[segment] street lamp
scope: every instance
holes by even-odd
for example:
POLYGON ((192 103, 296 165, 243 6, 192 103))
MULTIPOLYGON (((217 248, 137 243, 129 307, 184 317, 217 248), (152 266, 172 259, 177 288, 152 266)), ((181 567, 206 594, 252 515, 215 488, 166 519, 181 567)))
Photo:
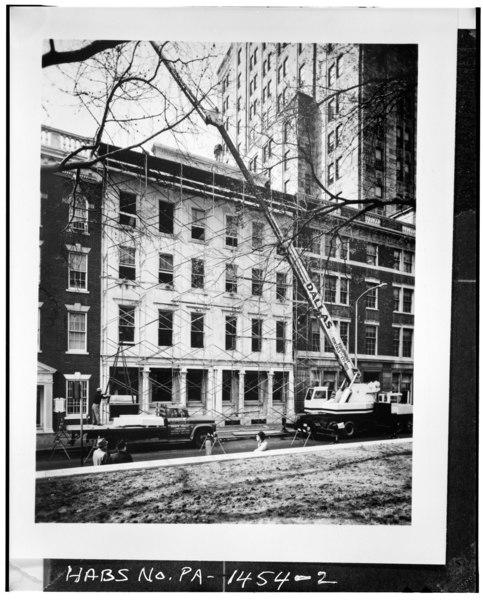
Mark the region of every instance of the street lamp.
POLYGON ((357 370, 358 358, 357 360, 358 348, 358 302, 361 298, 372 290, 385 287, 389 284, 385 283, 382 283, 375 286, 373 286, 367 289, 361 294, 358 297, 355 302, 355 367, 357 370))

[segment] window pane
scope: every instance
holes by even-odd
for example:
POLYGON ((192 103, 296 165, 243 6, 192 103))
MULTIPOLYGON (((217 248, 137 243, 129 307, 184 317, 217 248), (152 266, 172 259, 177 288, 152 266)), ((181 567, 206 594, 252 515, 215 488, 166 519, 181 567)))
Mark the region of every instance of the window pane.
POLYGON ((399 356, 399 349, 400 329, 398 328, 393 328, 393 356, 399 356))
POLYGON ((376 350, 377 328, 376 326, 366 325, 365 329, 366 343, 366 354, 371 355, 376 355, 376 350))
POLYGON ((235 350, 236 348, 237 321, 237 318, 232 316, 227 316, 225 320, 225 350, 235 350))
POLYGON ((191 313, 191 347, 196 348, 204 348, 204 315, 196 313, 191 313))
POLYGON ((163 201, 159 201, 159 231, 165 233, 173 233, 173 226, 174 210, 173 212, 174 205, 163 201))
POLYGON ((226 267, 226 271, 225 290, 226 292, 235 293, 237 292, 237 280, 236 265, 228 264, 226 267))
POLYGON ((333 276, 326 276, 324 279, 324 298, 326 302, 332 303, 336 303, 336 294, 337 278, 333 276))
POLYGON ((252 352, 257 352, 261 351, 262 343, 262 325, 263 321, 258 319, 252 319, 252 352))
POLYGON ((158 346, 172 346, 173 321, 173 312, 171 311, 159 310, 158 341, 158 346))
POLYGON ((252 295, 261 296, 263 291, 263 271, 260 269, 252 269, 252 295))
POLYGON ((276 321, 276 353, 285 353, 285 322, 281 321, 276 321))
POLYGON ((403 329, 402 352, 403 357, 412 357, 412 349, 413 331, 410 329, 403 329))
POLYGON ((276 296, 277 300, 282 300, 286 298, 286 274, 284 273, 278 272, 276 275, 276 296))
POLYGON ((192 239, 201 240, 201 241, 205 240, 205 211, 203 210, 192 208, 192 220, 191 235, 192 239))
POLYGON ((135 307, 125 306, 119 306, 119 343, 123 344, 126 343, 134 343, 135 312, 135 307))
POLYGON ((412 313, 413 296, 413 292, 412 290, 404 289, 403 292, 403 312, 408 313, 412 313))
POLYGON ((201 289, 204 287, 204 261, 200 259, 192 259, 192 271, 191 284, 192 288, 196 288, 201 289))

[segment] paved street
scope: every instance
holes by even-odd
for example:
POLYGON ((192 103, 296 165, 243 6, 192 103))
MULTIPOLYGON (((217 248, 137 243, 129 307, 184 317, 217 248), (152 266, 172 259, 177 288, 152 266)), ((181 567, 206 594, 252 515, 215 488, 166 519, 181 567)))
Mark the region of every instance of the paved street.
MULTIPOLYGON (((204 451, 190 446, 185 443, 177 443, 145 442, 143 443, 132 443, 128 449, 132 455, 134 461, 150 461, 203 455, 204 451)), ((66 446, 72 460, 68 460, 62 449, 57 449, 52 457, 50 451, 37 452, 37 460, 36 467, 38 471, 61 469, 80 466, 80 453, 78 447, 72 448, 66 446)), ((221 447, 217 444, 213 450, 212 455, 225 453, 229 454, 253 451, 256 446, 255 435, 252 439, 232 439, 223 442, 221 447)), ((293 435, 289 434, 285 437, 274 437, 269 439, 269 449, 281 449, 291 447, 293 435)), ((323 445, 332 444, 332 440, 308 439, 307 446, 323 445)), ((302 447, 306 440, 298 437, 293 443, 293 447, 302 447)), ((361 442, 376 439, 384 439, 380 437, 361 437, 356 439, 361 442)), ((337 443, 342 444, 348 441, 352 442, 356 440, 341 440, 337 443)), ((85 465, 92 466, 92 462, 90 458, 85 465)), ((403 438, 411 436, 399 436, 403 438)))

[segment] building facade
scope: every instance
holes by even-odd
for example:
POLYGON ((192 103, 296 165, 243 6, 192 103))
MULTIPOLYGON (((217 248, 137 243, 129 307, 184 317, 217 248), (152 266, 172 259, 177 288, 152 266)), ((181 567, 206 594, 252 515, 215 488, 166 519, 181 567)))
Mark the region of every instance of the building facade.
MULTIPOLYGON (((405 200, 415 198, 416 129, 416 87, 417 51, 415 46, 393 45, 234 43, 230 47, 218 71, 221 110, 225 124, 240 153, 253 171, 265 173, 269 177, 272 188, 292 194, 305 194, 328 201, 338 195, 348 199, 405 200)), ((374 208, 375 212, 388 216, 397 214, 402 208, 395 202, 374 208)))
MULTIPOLYGON (((43 174, 41 181, 40 254, 38 332, 37 427, 39 432, 52 432, 54 398, 64 398, 67 422, 79 422, 81 410, 85 419, 88 415, 89 405, 100 382, 99 352, 101 317, 101 241, 102 189, 100 177, 95 172, 84 171, 77 181, 71 174, 43 174), (74 381, 80 381, 81 399, 74 398, 74 381)), ((58 160, 86 141, 51 127, 42 129, 42 164, 46 165, 58 160)))

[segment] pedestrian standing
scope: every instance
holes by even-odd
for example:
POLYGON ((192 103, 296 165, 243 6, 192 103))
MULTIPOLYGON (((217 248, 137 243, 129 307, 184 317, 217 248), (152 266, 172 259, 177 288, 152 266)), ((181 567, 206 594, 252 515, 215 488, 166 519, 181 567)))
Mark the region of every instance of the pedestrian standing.
POLYGON ((97 444, 97 448, 93 454, 93 462, 94 466, 106 465, 111 463, 110 456, 108 450, 108 441, 104 438, 99 438, 97 444))
POLYGON ((111 454, 111 464, 129 463, 134 461, 131 455, 127 450, 127 446, 125 440, 119 440, 116 452, 111 454))
POLYGON ((96 391, 95 396, 93 402, 91 406, 91 423, 94 425, 101 425, 100 412, 100 404, 103 399, 109 398, 109 395, 102 394, 102 388, 98 387, 96 391))

